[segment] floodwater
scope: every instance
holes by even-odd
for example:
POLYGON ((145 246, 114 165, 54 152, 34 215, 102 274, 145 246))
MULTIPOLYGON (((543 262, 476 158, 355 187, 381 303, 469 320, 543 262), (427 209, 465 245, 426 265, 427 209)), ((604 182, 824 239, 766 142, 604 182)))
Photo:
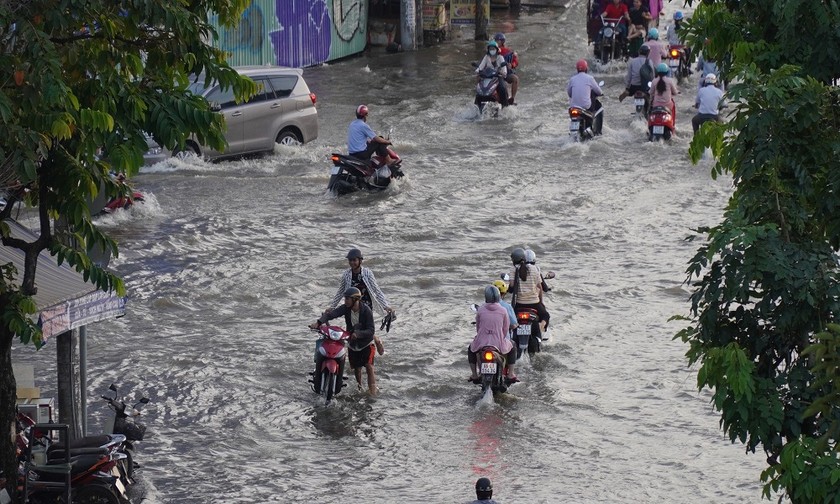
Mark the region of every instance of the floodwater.
MULTIPOLYGON (((320 138, 306 146, 279 148, 269 157, 217 163, 172 161, 143 169, 133 182, 151 201, 98 222, 120 241, 121 255, 111 264, 125 279, 130 298, 126 317, 89 327, 89 391, 94 399, 112 383, 152 399, 142 417, 149 429, 136 457, 143 465, 138 501, 157 503, 464 502, 474 497, 473 482, 480 476, 491 477, 499 502, 761 503, 762 455, 747 455, 722 434, 708 394, 696 392, 696 370, 685 367, 685 345, 671 338, 683 326, 667 319, 688 313, 684 268, 698 245, 684 240, 698 226, 717 224, 732 187, 728 179, 711 180, 709 160, 693 166, 687 158, 695 78, 685 85, 678 101, 678 137, 670 144, 647 144, 644 125, 631 120, 632 101, 618 102, 625 65, 592 66, 596 79, 606 81, 604 136, 584 145, 568 141, 565 86, 579 57, 590 58, 583 23, 585 5, 575 3, 567 10, 526 10, 516 17, 500 12, 490 31, 508 31, 508 43, 522 55, 520 103, 495 119, 474 116, 470 61, 478 59, 483 46, 465 37, 419 52, 356 58, 304 71, 318 96, 320 138), (465 349, 474 334, 469 303, 480 302, 483 287, 509 268, 509 253, 516 245, 533 248, 543 269, 557 272, 545 301, 552 315, 553 337, 540 355, 517 366, 522 382, 493 402, 468 383, 465 349), (329 408, 322 405, 307 385, 315 336, 307 328, 335 293, 348 248, 358 246, 400 316, 384 339, 386 354, 375 362, 382 394, 374 398, 348 387, 329 408), (334 198, 325 194, 332 152, 345 150, 346 127, 360 102, 369 104, 371 126, 384 133, 389 129, 408 176, 383 194, 334 198)), ((31 348, 17 349, 16 359, 37 360, 38 370, 54 377, 53 352, 50 346, 35 355, 31 348)), ((98 426, 107 411, 91 398, 91 422, 98 426)), ((53 383, 39 383, 48 395, 53 383)))

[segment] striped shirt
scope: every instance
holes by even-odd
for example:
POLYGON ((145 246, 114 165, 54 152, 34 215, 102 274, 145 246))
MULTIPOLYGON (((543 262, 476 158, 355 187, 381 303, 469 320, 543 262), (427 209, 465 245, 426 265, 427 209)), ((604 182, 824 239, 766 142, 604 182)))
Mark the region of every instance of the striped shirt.
MULTIPOLYGON (((390 306, 386 297, 379 287, 372 271, 366 267, 361 267, 361 277, 375 304, 379 306, 379 311, 383 311, 390 306)), ((338 289, 336 294, 332 300, 330 306, 331 308, 336 306, 342 301, 345 290, 352 286, 352 269, 348 268, 344 272, 338 289)))
POLYGON ((539 269, 534 265, 530 264, 526 264, 528 271, 526 281, 518 277, 518 269, 515 267, 511 270, 510 275, 512 281, 517 287, 515 302, 518 304, 535 304, 540 302, 539 296, 541 291, 541 281, 539 269))

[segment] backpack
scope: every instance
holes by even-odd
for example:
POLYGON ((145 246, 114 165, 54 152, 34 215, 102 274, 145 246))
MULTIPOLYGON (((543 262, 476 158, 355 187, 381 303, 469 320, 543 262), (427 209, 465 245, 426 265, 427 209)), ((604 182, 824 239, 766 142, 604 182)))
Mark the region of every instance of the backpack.
POLYGON ((644 63, 639 72, 641 85, 644 90, 649 90, 649 83, 651 83, 654 77, 654 71, 650 62, 649 58, 646 58, 644 63))

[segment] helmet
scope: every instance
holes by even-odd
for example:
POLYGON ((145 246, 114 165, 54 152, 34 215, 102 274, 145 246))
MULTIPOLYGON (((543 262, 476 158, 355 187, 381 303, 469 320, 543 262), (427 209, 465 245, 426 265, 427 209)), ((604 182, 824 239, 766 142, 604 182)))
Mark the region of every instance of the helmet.
POLYGON ((638 51, 640 55, 644 55, 645 56, 649 55, 650 51, 650 47, 645 44, 641 45, 638 51))
POLYGON ((486 286, 484 291, 485 299, 485 303, 498 303, 501 298, 500 290, 493 285, 486 286))
POLYGON ((673 16, 673 19, 677 21, 682 20, 684 16, 682 12, 683 11, 676 11, 673 16))
POLYGON ((501 296, 503 296, 507 293, 508 289, 508 285, 504 280, 498 279, 493 282, 493 286, 494 286, 498 289, 501 296))
POLYGON ((656 67, 656 74, 659 75, 667 75, 669 72, 669 68, 667 64, 663 63, 659 63, 656 67))
POLYGON ((707 85, 716 85, 718 80, 716 75, 714 73, 711 73, 707 74, 703 82, 707 85))
POLYGON ((492 484, 490 480, 486 477, 482 477, 477 480, 475 485, 476 493, 478 499, 488 499, 492 498, 492 484))
POLYGON ((520 248, 515 248, 511 253, 511 259, 514 264, 517 264, 525 261, 525 253, 524 249, 520 248))
POLYGON ((534 264, 536 260, 536 255, 534 251, 530 249, 526 249, 525 252, 525 260, 527 263, 534 264))
POLYGON ((493 38, 496 41, 500 41, 504 42, 506 39, 505 34, 500 32, 498 33, 496 33, 493 38))
POLYGON ((494 48, 498 48, 498 44, 493 40, 489 41, 488 40, 487 47, 488 49, 492 47, 494 48))
POLYGON ((648 39, 653 40, 658 40, 659 36, 659 31, 655 28, 650 28, 648 32, 648 39))
POLYGON ((587 72, 588 70, 588 64, 586 60, 585 59, 581 59, 576 62, 576 70, 579 72, 587 72))
POLYGON ((345 257, 349 260, 354 259, 358 259, 362 260, 363 258, 362 252, 359 249, 355 248, 351 248, 345 257))
POLYGON ((362 118, 366 117, 368 114, 368 108, 366 105, 362 104, 357 107, 356 112, 356 117, 361 119, 362 118))
POLYGON ((343 297, 348 298, 357 299, 355 300, 361 299, 362 295, 361 296, 361 292, 358 288, 354 287, 348 287, 344 292, 343 297))

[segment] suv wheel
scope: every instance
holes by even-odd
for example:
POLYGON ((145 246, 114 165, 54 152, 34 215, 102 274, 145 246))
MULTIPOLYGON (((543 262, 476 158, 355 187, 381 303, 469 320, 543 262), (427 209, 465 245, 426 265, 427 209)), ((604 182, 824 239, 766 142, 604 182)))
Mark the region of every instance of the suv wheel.
POLYGON ((275 143, 282 145, 299 145, 303 142, 294 131, 290 130, 282 130, 278 135, 275 141, 275 143))

